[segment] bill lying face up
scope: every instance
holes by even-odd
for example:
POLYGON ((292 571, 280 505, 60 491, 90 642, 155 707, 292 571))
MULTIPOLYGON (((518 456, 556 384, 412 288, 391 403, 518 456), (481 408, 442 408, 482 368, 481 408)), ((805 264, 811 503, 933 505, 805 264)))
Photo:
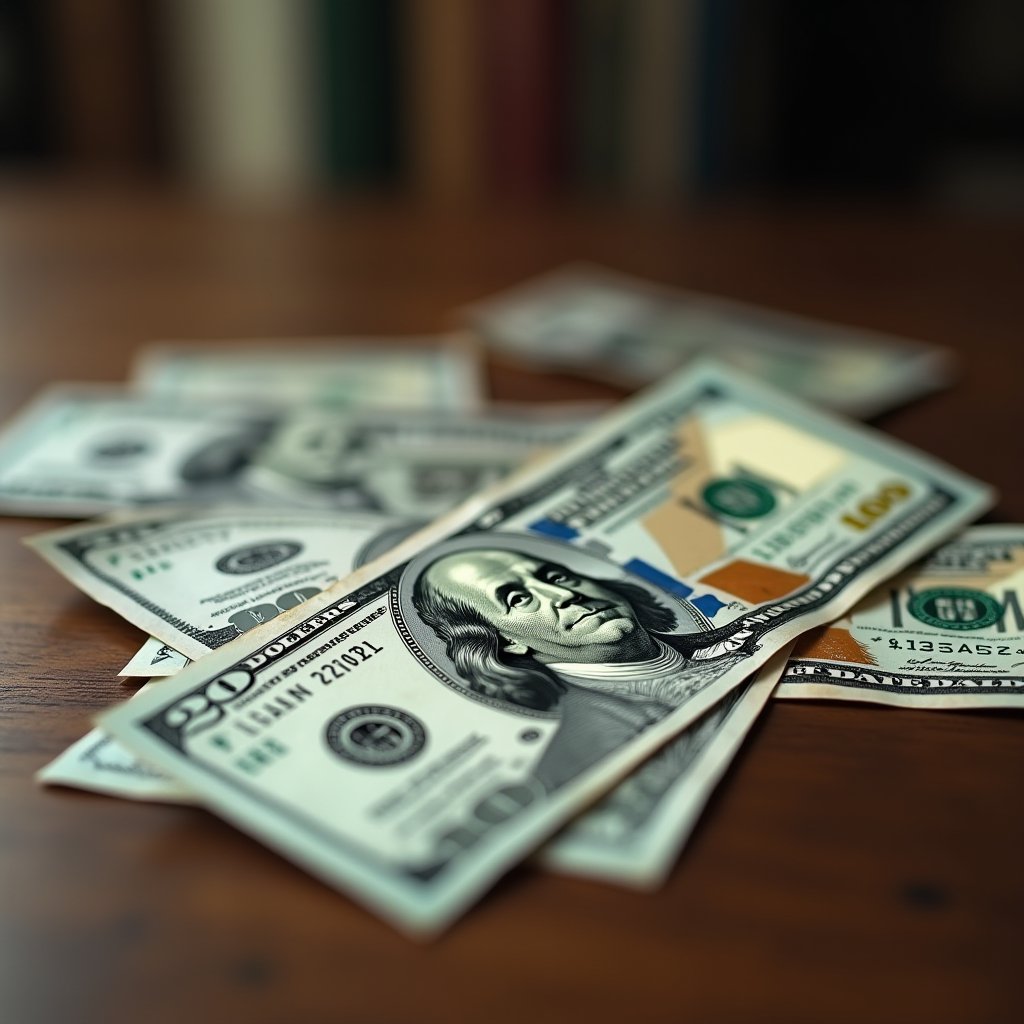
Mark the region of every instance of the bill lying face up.
POLYGON ((872 588, 960 529, 991 502, 989 490, 893 440, 822 414, 716 367, 703 366, 627 403, 557 455, 477 497, 337 585, 208 655, 158 690, 104 716, 101 723, 144 758, 180 779, 215 810, 413 932, 434 932, 456 916, 506 869, 728 695, 805 630, 835 620, 872 588))

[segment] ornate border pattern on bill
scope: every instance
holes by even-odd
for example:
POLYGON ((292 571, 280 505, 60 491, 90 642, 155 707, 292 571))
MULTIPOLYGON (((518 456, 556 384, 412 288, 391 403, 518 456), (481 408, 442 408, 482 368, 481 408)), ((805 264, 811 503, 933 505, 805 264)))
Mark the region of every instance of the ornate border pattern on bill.
POLYGON ((905 707, 932 708, 1024 707, 1024 525, 986 525, 971 528, 929 556, 923 563, 878 587, 842 619, 802 636, 776 694, 780 698, 851 700, 905 707))

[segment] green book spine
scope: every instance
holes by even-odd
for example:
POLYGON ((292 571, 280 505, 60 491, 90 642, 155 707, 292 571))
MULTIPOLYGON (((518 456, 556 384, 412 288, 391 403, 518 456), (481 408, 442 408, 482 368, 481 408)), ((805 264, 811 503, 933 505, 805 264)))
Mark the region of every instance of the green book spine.
POLYGON ((400 135, 399 112, 398 6, 395 0, 320 0, 322 18, 327 164, 331 180, 340 185, 370 187, 387 185, 396 178, 400 163, 399 142, 400 135))

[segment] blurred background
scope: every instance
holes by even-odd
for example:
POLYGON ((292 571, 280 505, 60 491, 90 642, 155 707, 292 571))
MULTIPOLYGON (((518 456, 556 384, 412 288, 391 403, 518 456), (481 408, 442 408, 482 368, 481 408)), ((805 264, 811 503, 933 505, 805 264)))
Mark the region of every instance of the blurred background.
POLYGON ((1014 218, 1024 217, 1024 3, 1014 0, 520 0, 0 0, 0 173, 171 181, 235 202, 278 203, 334 192, 418 197, 441 205, 516 202, 684 205, 742 197, 867 197, 1014 218))

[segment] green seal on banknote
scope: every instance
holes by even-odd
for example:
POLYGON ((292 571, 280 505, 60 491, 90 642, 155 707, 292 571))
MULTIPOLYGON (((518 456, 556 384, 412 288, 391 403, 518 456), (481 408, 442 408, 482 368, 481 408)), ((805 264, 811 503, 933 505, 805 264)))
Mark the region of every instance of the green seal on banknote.
POLYGON ((776 507, 776 499, 768 487, 756 481, 730 478, 714 480, 704 487, 703 496, 705 503, 714 511, 740 519, 755 519, 768 515, 776 507))
POLYGON ((996 599, 982 591, 963 588, 936 588, 919 592, 913 596, 909 604, 909 612, 921 622, 937 628, 961 631, 986 628, 997 622, 1002 614, 1002 607, 996 599))

